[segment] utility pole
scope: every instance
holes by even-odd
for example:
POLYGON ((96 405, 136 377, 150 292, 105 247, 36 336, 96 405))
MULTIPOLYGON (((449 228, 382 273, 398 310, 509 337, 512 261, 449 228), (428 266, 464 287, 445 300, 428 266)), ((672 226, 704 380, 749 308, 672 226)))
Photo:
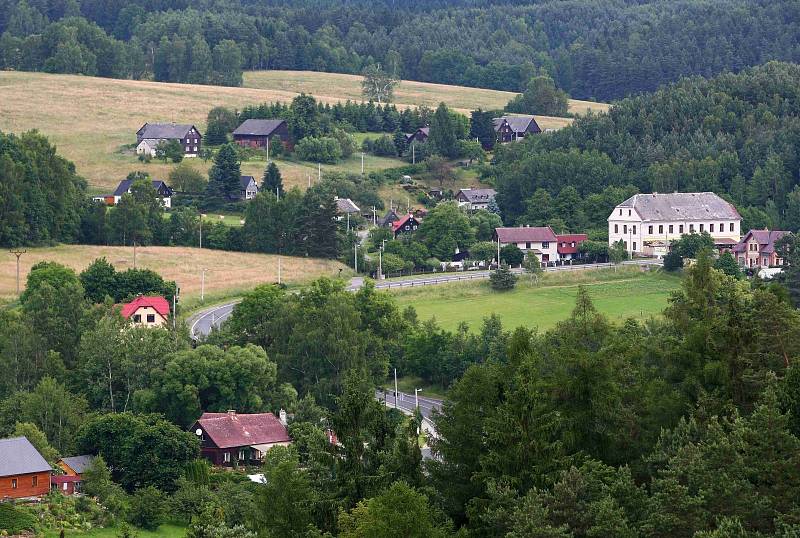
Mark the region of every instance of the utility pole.
POLYGON ((206 268, 202 268, 201 271, 201 303, 204 302, 204 288, 205 274, 207 270, 206 268))
POLYGON ((137 247, 135 239, 134 238, 133 245, 133 268, 135 269, 137 268, 136 261, 136 247, 137 247))
POLYGON ((357 255, 358 243, 354 244, 354 269, 357 275, 358 272, 358 266, 357 264, 358 260, 357 255))
POLYGON ((418 393, 422 391, 424 389, 419 388, 415 388, 415 409, 419 409, 419 406, 418 393))
POLYGON ((26 253, 26 249, 22 250, 17 249, 8 251, 16 256, 16 293, 18 297, 20 294, 20 256, 26 253))
POLYGON ((415 164, 415 143, 412 142, 412 165, 415 164))
POLYGON ((361 174, 363 177, 364 173, 364 152, 361 152, 361 174))
POLYGON ((398 391, 397 372, 395 367, 394 370, 394 377, 395 397, 395 409, 399 409, 398 398, 398 391))
POLYGON ((382 246, 379 250, 379 263, 378 280, 382 280, 382 256, 383 248, 382 246))
POLYGON ((350 227, 350 213, 347 213, 347 232, 349 235, 350 227))
POLYGON ((282 284, 281 283, 281 257, 279 253, 278 258, 278 285, 282 284))
POLYGON ((175 293, 173 296, 173 307, 172 316, 173 326, 173 330, 176 330, 176 322, 177 314, 176 309, 177 301, 180 290, 176 282, 175 293))
POLYGON ((500 263, 500 240, 498 235, 497 244, 497 265, 499 269, 500 263))
POLYGON ((376 214, 376 208, 373 204, 372 210, 373 214, 373 226, 377 226, 377 224, 376 219, 377 221, 376 214))
POLYGON ((280 201, 280 191, 279 187, 276 187, 276 197, 277 201, 280 201))

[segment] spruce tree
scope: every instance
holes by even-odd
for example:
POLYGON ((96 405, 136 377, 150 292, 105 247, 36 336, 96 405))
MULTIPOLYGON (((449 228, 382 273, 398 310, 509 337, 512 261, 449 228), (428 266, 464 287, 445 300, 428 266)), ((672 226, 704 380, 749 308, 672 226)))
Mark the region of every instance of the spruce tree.
POLYGON ((209 181, 206 192, 207 197, 219 200, 234 200, 239 197, 241 189, 241 174, 239 161, 233 144, 225 144, 220 149, 214 159, 214 163, 209 171, 209 181))
POLYGON ((269 192, 275 194, 276 192, 282 194, 284 190, 282 182, 282 176, 277 166, 274 162, 270 162, 266 168, 263 176, 261 188, 262 191, 269 192))
POLYGON ((435 152, 444 157, 450 159, 457 157, 459 152, 454 121, 447 107, 444 103, 440 103, 436 110, 430 123, 430 132, 428 142, 433 148, 435 152))

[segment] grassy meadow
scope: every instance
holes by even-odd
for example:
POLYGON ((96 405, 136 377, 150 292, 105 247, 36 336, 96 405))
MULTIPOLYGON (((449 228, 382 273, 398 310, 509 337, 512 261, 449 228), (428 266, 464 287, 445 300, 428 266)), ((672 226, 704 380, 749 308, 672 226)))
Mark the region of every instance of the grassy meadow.
MULTIPOLYGON (((283 71, 245 72, 245 87, 237 88, 111 79, 71 75, 0 71, 0 130, 14 132, 38 129, 56 145, 60 154, 75 163, 78 173, 87 179, 92 193, 107 193, 131 171, 144 170, 154 177, 165 178, 174 165, 154 161, 146 165, 138 161, 131 146, 135 141, 135 132, 144 122, 171 121, 194 124, 203 132, 208 111, 215 106, 241 108, 246 105, 274 101, 288 102, 301 91, 311 93, 320 101, 330 103, 348 99, 360 100, 360 76, 325 73, 283 71)), ((397 106, 434 105, 441 101, 464 112, 478 107, 497 108, 505 104, 513 94, 507 92, 404 81, 397 89, 397 106)), ((305 187, 317 174, 316 164, 276 160, 284 177, 284 185, 305 187)), ((366 155, 364 168, 367 172, 400 165, 400 160, 366 155)), ((338 170, 358 172, 361 164, 360 155, 333 166, 323 165, 323 171, 338 170)), ((242 163, 242 173, 260 178, 266 165, 264 161, 253 160, 242 163)), ((539 122, 543 128, 558 128, 570 123, 569 119, 540 117, 539 122)), ((589 107, 600 111, 608 105, 574 101, 570 108, 579 113, 589 107)), ((196 158, 192 163, 205 173, 211 164, 196 158)))
MULTIPOLYGON (((206 300, 234 295, 250 290, 258 284, 277 281, 278 256, 274 255, 232 252, 186 247, 137 247, 137 267, 152 269, 168 280, 174 280, 180 285, 182 296, 189 300, 199 297, 201 286, 201 269, 206 268, 205 281, 206 300)), ((80 272, 96 258, 104 257, 120 271, 133 267, 133 248, 80 245, 61 245, 56 247, 29 249, 20 259, 20 278, 23 289, 26 277, 32 265, 41 261, 55 261, 80 272)), ((301 258, 281 256, 282 281, 295 284, 307 282, 321 276, 338 276, 341 268, 343 275, 349 275, 351 271, 345 266, 335 261, 310 258, 301 258)), ((15 270, 16 258, 9 252, 0 257, 0 304, 13 300, 15 292, 15 270)))
POLYGON ((680 278, 658 271, 642 273, 638 268, 620 267, 617 272, 610 270, 596 270, 577 273, 545 273, 536 285, 526 276, 522 277, 514 290, 506 292, 494 292, 486 281, 446 284, 393 291, 395 297, 401 307, 414 306, 421 321, 433 318, 444 328, 452 330, 465 321, 473 331, 479 330, 483 319, 493 313, 498 315, 507 329, 523 326, 546 330, 569 316, 574 306, 578 285, 585 285, 597 309, 613 322, 620 322, 630 317, 641 320, 659 315, 666 306, 669 295, 680 286, 680 278))
MULTIPOLYGON (((157 530, 153 531, 140 530, 136 529, 134 534, 139 538, 182 538, 186 536, 187 528, 174 525, 165 524, 160 526, 157 530)), ((70 538, 116 538, 119 534, 119 529, 111 528, 98 528, 87 532, 71 530, 65 530, 64 536, 70 538)), ((45 538, 59 538, 59 530, 51 530, 44 533, 45 538)))

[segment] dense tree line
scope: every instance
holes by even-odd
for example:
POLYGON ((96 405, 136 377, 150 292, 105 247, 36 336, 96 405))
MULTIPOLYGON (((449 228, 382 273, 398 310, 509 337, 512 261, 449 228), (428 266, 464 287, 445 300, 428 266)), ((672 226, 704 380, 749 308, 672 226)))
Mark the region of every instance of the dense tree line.
POLYGON ((336 0, 269 3, 230 2, 222 9, 212 0, 193 2, 174 0, 155 2, 99 2, 95 0, 3 0, 0 6, 0 65, 7 67, 172 81, 240 85, 242 69, 296 69, 361 74, 365 67, 381 64, 389 74, 407 79, 521 91, 536 74, 550 74, 560 87, 575 97, 609 100, 645 91, 687 75, 711 76, 726 70, 735 71, 773 59, 798 61, 797 7, 790 1, 752 3, 741 0, 714 0, 710 2, 585 2, 581 0, 512 3, 505 1, 485 3, 462 0, 397 4, 391 1, 344 3, 336 0))
POLYGON ((635 192, 714 191, 735 204, 744 218, 743 229, 768 227, 796 231, 800 226, 800 165, 796 150, 799 129, 796 110, 800 102, 800 69, 796 65, 774 62, 736 74, 725 74, 713 79, 689 78, 651 94, 625 99, 614 105, 609 113, 578 118, 572 126, 544 136, 529 137, 524 143, 507 145, 496 152, 496 165, 487 177, 495 177, 502 214, 508 224, 545 224, 556 218, 572 230, 605 228, 604 222, 613 206, 635 192))

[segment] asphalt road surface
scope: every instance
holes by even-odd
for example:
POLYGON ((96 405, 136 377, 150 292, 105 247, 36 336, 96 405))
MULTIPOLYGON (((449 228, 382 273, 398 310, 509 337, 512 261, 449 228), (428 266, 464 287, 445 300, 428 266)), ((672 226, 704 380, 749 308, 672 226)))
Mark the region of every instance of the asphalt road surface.
MULTIPOLYGON (((443 400, 419 396, 417 401, 413 394, 398 392, 396 397, 394 390, 376 390, 375 397, 378 400, 385 403, 390 408, 395 407, 409 415, 413 415, 418 401, 420 412, 423 418, 421 427, 425 432, 428 438, 437 438, 437 433, 432 418, 434 412, 440 412, 442 408, 443 400)), ((430 459, 433 457, 430 448, 426 445, 421 451, 424 459, 430 459)))

